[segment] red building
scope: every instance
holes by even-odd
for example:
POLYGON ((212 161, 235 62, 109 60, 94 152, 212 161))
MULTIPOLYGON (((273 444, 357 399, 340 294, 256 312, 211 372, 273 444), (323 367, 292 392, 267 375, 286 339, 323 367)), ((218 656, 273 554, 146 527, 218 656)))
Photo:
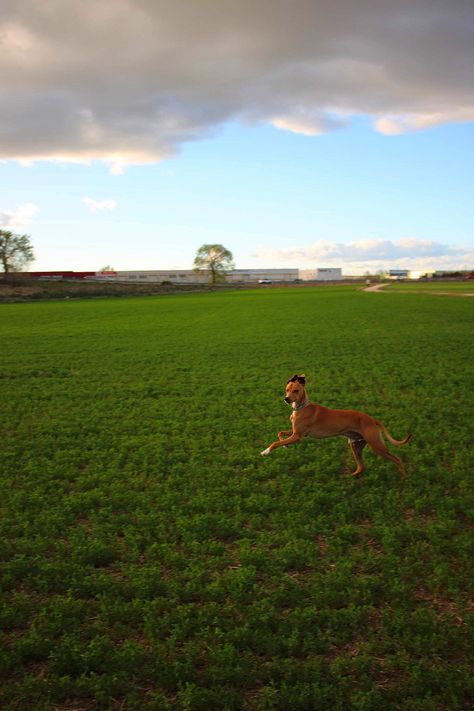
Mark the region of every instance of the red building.
POLYGON ((30 272, 24 273, 24 276, 31 278, 58 280, 81 280, 95 277, 97 273, 90 271, 52 271, 39 271, 37 272, 30 272))

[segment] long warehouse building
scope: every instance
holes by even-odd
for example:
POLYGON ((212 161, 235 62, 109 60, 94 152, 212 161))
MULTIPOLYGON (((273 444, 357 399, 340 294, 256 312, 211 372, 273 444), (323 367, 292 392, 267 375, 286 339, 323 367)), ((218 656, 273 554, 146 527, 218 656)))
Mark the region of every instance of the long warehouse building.
MULTIPOLYGON (((341 269, 327 269, 303 270, 287 268, 288 269, 235 269, 227 272, 226 283, 284 282, 289 282, 321 280, 332 280, 337 281, 343 278, 341 269)), ((142 271, 117 271, 114 278, 121 281, 148 282, 158 282, 169 281, 173 283, 204 283, 209 281, 209 276, 206 272, 198 273, 193 270, 146 270, 142 271)))
MULTIPOLYGON (((156 283, 169 282, 177 284, 209 283, 209 275, 208 271, 182 270, 176 269, 174 270, 125 270, 97 271, 35 271, 22 273, 26 277, 50 280, 79 280, 102 281, 116 281, 132 283, 156 283)), ((306 281, 337 281, 342 279, 341 269, 328 268, 311 270, 287 269, 236 269, 226 272, 225 282, 229 284, 256 283, 288 283, 306 281)))

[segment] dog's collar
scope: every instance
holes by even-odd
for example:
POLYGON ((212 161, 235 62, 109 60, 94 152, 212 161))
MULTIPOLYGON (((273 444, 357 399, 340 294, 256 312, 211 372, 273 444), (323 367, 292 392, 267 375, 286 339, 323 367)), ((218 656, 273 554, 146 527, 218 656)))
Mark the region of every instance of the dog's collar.
POLYGON ((305 407, 310 403, 309 399, 306 399, 304 403, 297 405, 296 403, 292 403, 292 407, 294 411, 298 411, 304 408, 305 407))

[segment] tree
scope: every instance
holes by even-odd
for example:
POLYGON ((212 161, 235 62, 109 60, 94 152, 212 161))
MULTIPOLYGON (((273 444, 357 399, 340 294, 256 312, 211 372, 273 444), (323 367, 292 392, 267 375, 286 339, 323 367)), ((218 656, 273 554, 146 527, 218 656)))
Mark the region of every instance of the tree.
POLYGON ((14 271, 20 271, 35 259, 35 258, 29 235, 24 234, 20 235, 7 230, 0 229, 0 260, 5 276, 14 271))
POLYGON ((205 270, 209 272, 209 278, 211 285, 225 280, 226 272, 234 268, 233 256, 232 253, 220 244, 204 244, 198 250, 194 262, 194 269, 198 272, 205 270))

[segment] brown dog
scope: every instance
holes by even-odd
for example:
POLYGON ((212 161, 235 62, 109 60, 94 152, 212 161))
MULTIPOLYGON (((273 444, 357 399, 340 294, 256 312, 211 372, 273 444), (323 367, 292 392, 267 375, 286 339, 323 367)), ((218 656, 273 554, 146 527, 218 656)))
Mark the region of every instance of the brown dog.
POLYGON ((357 465, 357 469, 353 473, 354 477, 362 474, 365 469, 362 457, 362 451, 367 443, 375 453, 395 463, 402 477, 406 477, 406 471, 401 460, 389 452, 380 433, 379 428, 383 431, 388 440, 396 446, 402 446, 408 443, 412 436, 411 432, 401 441, 395 440, 389 433, 382 423, 368 415, 359 411, 330 409, 309 401, 306 394, 305 386, 306 382, 304 374, 294 376, 287 382, 285 402, 292 405, 293 412, 290 418, 292 425, 292 430, 278 432, 279 441, 273 442, 268 448, 261 452, 261 456, 266 456, 277 447, 286 446, 300 442, 306 435, 319 439, 334 436, 344 436, 348 438, 348 442, 357 465))

